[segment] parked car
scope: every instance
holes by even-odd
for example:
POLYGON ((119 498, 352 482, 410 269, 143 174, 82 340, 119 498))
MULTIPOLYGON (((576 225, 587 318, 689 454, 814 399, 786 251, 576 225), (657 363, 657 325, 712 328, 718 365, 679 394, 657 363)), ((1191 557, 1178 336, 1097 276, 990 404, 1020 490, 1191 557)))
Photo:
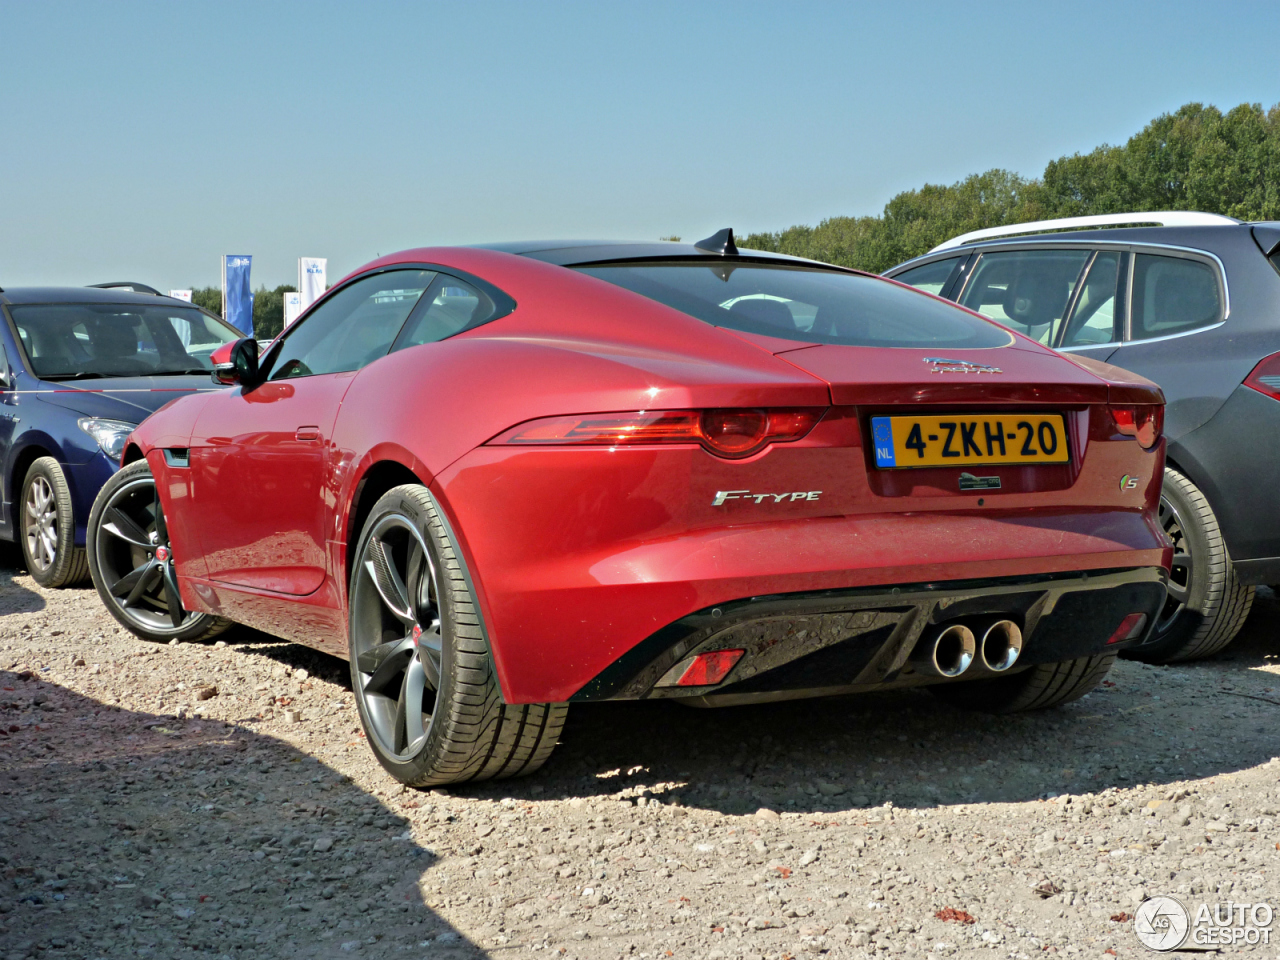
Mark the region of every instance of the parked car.
POLYGON ((239 332, 210 314, 175 299, 112 286, 82 288, 11 288, 0 291, 0 437, 1 537, 19 542, 30 575, 43 586, 60 587, 88 578, 83 546, 90 507, 101 485, 117 469, 126 438, 136 425, 158 408, 181 394, 213 389, 209 381, 210 353, 239 336, 239 332))
POLYGON ((952 703, 998 712, 1053 706, 1093 690, 1119 651, 1145 642, 1163 601, 1170 550, 1155 521, 1163 462, 1162 395, 1150 382, 1099 363, 1071 360, 968 311, 874 276, 796 259, 738 251, 728 230, 698 244, 573 242, 411 250, 376 260, 333 287, 259 359, 256 342, 244 339, 215 352, 215 375, 228 389, 180 399, 142 423, 125 446, 125 466, 101 491, 90 518, 90 565, 100 596, 117 619, 142 638, 199 640, 233 620, 349 658, 358 712, 376 757, 400 781, 418 785, 530 773, 551 753, 571 701, 673 697, 714 705, 924 685, 952 703))
POLYGON ((1159 664, 1205 657, 1225 647, 1245 624, 1257 584, 1280 584, 1280 501, 1271 488, 1280 468, 1280 223, 1245 223, 1223 216, 1190 212, 1158 212, 1072 218, 981 230, 951 239, 923 256, 886 271, 886 276, 955 301, 1061 352, 1117 365, 1161 384, 1167 400, 1165 429, 1169 448, 1159 522, 1176 546, 1166 601, 1152 641, 1126 655, 1159 664))

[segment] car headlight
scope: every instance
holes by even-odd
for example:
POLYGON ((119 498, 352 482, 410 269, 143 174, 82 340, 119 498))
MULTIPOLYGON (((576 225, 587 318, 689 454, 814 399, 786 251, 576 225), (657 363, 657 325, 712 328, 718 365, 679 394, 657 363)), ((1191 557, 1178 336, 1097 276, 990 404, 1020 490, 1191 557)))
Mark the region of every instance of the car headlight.
POLYGON ((95 440, 103 452, 114 461, 119 461, 124 449, 125 443, 131 432, 136 428, 136 424, 110 419, 82 418, 77 421, 80 428, 95 440))

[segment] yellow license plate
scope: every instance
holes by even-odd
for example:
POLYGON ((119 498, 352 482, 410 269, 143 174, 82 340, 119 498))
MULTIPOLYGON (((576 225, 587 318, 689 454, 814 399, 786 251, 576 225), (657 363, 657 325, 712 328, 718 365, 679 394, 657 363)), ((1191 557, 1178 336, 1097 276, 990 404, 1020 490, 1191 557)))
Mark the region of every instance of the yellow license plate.
POLYGON ((1070 460, 1064 418, 1060 415, 961 415, 872 417, 872 428, 876 466, 885 469, 922 467, 1012 464, 1064 463, 1070 460))

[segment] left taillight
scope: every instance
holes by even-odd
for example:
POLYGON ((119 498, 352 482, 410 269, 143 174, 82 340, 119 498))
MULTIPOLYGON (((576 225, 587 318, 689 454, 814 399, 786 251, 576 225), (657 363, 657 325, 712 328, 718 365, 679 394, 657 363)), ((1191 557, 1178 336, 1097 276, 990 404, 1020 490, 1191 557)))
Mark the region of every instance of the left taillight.
POLYGON ((673 411, 640 411, 548 417, 519 424, 488 442, 492 444, 536 445, 581 445, 612 446, 684 443, 696 443, 717 456, 728 458, 740 458, 752 455, 772 443, 793 442, 808 434, 826 412, 824 408, 748 409, 735 408, 673 411))
POLYGON ((1160 404, 1141 404, 1137 405, 1110 405, 1110 412, 1119 434, 1136 438, 1141 446, 1147 449, 1154 447, 1162 435, 1164 414, 1164 406, 1160 404))
POLYGON ((1257 364, 1247 378, 1243 381, 1245 385, 1275 400, 1280 400, 1280 353, 1276 353, 1265 358, 1257 364))

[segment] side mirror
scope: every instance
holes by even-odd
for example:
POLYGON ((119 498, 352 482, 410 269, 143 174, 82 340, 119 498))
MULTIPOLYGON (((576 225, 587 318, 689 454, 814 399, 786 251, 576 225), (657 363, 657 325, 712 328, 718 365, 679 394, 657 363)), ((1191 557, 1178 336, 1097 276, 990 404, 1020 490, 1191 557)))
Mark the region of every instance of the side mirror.
POLYGON ((251 338, 241 338, 217 348, 210 356, 212 367, 212 378, 214 382, 223 385, 234 385, 251 386, 257 383, 259 371, 258 362, 258 342, 251 338))

